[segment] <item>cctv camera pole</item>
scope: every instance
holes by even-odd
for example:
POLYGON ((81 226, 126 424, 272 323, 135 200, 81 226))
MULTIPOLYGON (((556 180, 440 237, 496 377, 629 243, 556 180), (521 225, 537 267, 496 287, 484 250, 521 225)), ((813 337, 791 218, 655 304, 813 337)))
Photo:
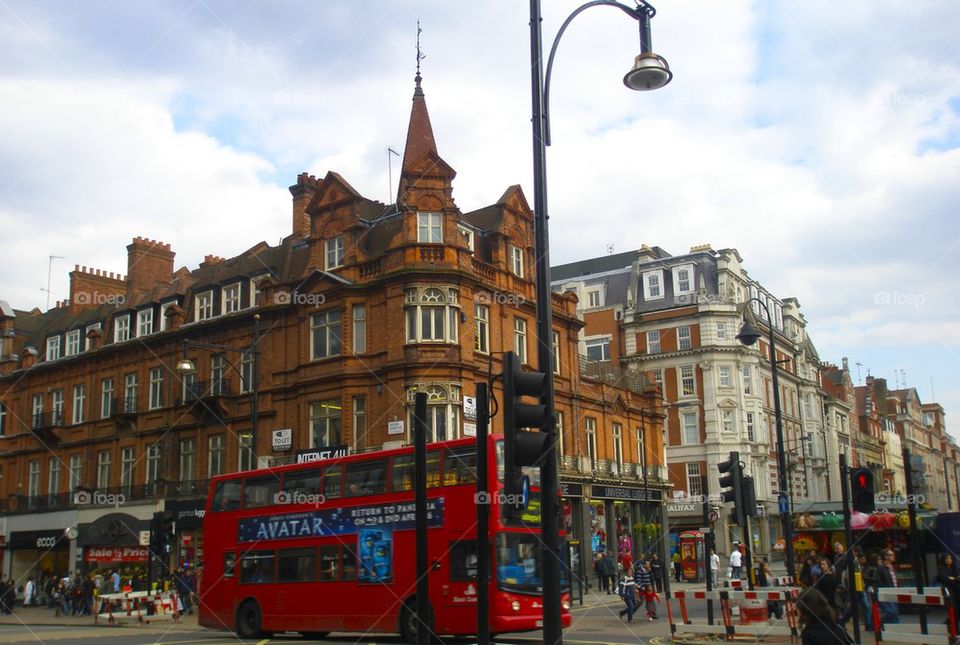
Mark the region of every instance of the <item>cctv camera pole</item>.
POLYGON ((416 605, 417 639, 418 645, 428 645, 432 635, 430 631, 432 622, 429 615, 428 552, 427 520, 426 433, 427 395, 422 391, 415 395, 414 418, 415 474, 414 488, 415 495, 416 537, 416 564, 417 580, 416 605))
POLYGON ((478 645, 488 645, 490 641, 489 624, 489 525, 490 491, 488 491, 488 441, 489 407, 488 384, 479 382, 476 389, 477 419, 476 441, 477 451, 477 493, 476 497, 477 525, 477 597, 478 645))
MULTIPOLYGON (((913 479, 913 466, 909 449, 904 448, 902 452, 908 504, 910 550, 913 555, 913 566, 915 574, 917 594, 923 594, 924 577, 923 558, 918 543, 916 498, 913 479)), ((921 634, 929 634, 926 605, 921 605, 920 614, 921 634)))

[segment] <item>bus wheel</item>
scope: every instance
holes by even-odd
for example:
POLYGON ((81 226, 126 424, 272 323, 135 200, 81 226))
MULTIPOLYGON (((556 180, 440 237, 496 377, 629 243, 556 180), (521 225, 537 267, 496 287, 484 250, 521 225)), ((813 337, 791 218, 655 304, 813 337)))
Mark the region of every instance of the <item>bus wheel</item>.
MULTIPOLYGON (((413 645, 416 645, 418 641, 418 630, 423 626, 417 616, 416 611, 416 601, 412 600, 405 604, 401 614, 400 620, 401 634, 404 640, 413 645)), ((432 636, 433 629, 432 610, 428 608, 428 617, 426 623, 427 630, 432 636)), ((435 639, 431 636, 428 640, 432 641, 435 639)))
POLYGON ((330 632, 324 631, 315 631, 311 632, 301 632, 301 636, 306 639, 322 640, 327 638, 330 632))
POLYGON ((243 638, 255 638, 261 636, 261 612, 259 606, 255 600, 248 600, 241 605, 237 612, 236 627, 238 635, 243 638))

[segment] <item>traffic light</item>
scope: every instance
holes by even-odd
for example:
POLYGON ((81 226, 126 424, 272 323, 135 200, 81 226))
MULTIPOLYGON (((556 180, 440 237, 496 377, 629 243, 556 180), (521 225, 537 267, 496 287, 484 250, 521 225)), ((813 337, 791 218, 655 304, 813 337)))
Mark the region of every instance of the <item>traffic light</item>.
POLYGON ((157 557, 161 556, 162 550, 162 539, 160 527, 161 525, 161 513, 154 513, 151 519, 150 530, 150 538, 149 549, 150 553, 157 557))
POLYGON ((540 465, 547 446, 547 434, 526 429, 542 430, 547 427, 546 405, 521 402, 524 397, 535 397, 541 400, 545 393, 546 375, 541 372, 523 371, 514 352, 505 352, 503 362, 503 391, 504 461, 504 494, 502 498, 506 515, 514 518, 525 510, 529 497, 529 480, 523 473, 523 467, 540 465))
POLYGON ((753 477, 749 476, 745 476, 741 478, 742 482, 743 514, 752 517, 757 517, 757 505, 755 489, 755 482, 753 477))
POLYGON ((160 551, 161 555, 169 555, 172 551, 175 538, 175 514, 171 511, 165 511, 161 514, 159 527, 160 535, 160 551))
POLYGON ((723 475, 719 480, 721 491, 721 497, 724 502, 730 502, 734 503, 733 515, 736 524, 742 526, 744 522, 744 504, 742 482, 743 476, 738 451, 730 451, 728 460, 718 464, 718 470, 723 475))
POLYGON ((851 498, 853 510, 863 513, 871 513, 875 511, 874 492, 874 477, 872 471, 867 468, 856 468, 851 473, 851 498))

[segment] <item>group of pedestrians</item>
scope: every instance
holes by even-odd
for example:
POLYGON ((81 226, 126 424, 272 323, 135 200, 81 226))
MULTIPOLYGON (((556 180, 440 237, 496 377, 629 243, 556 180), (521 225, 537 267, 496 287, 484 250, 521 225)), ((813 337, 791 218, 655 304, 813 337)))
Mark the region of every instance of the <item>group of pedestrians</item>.
POLYGON ((658 620, 658 607, 660 599, 657 591, 662 591, 662 565, 658 574, 654 574, 652 566, 654 559, 659 563, 659 559, 655 555, 648 560, 640 560, 631 564, 625 569, 618 586, 618 592, 625 604, 625 608, 618 613, 621 619, 626 617, 627 622, 631 623, 640 603, 644 604, 648 621, 658 620), (655 580, 659 580, 659 585, 655 585, 655 580))

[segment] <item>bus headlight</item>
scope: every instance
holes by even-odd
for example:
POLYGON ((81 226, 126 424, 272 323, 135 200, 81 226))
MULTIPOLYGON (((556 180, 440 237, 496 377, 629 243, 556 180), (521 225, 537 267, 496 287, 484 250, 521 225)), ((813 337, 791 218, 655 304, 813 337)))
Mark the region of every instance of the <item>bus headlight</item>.
POLYGON ((564 600, 562 603, 562 609, 568 612, 571 608, 571 604, 568 600, 564 600))
POLYGON ((515 612, 519 612, 519 611, 521 607, 520 603, 518 601, 514 600, 511 605, 512 610, 515 612))

